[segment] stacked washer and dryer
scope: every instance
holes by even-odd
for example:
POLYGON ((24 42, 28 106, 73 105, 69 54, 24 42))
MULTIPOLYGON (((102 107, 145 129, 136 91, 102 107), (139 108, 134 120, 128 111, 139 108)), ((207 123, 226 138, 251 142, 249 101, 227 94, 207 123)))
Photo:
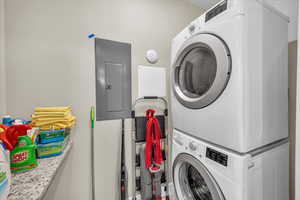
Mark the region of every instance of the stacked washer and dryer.
POLYGON ((288 131, 288 68, 287 64, 288 40, 288 18, 262 0, 223 0, 194 21, 174 38, 172 42, 172 67, 171 71, 172 87, 171 101, 173 128, 172 151, 173 199, 184 200, 289 200, 289 154, 288 131))

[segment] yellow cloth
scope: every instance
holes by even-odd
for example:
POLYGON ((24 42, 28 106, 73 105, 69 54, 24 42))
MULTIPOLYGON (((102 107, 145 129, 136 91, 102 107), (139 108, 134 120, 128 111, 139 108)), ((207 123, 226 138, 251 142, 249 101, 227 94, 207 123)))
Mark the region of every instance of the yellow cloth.
POLYGON ((64 111, 66 112, 35 112, 34 115, 37 116, 65 116, 70 114, 72 112, 68 111, 64 111))
POLYGON ((67 125, 73 122, 74 120, 75 122, 75 116, 74 119, 70 120, 59 120, 43 121, 34 121, 34 124, 37 126, 41 126, 45 125, 58 123, 62 124, 67 125))
POLYGON ((72 127, 75 125, 76 117, 72 115, 71 111, 71 107, 37 107, 39 108, 35 108, 35 112, 32 116, 32 121, 31 125, 34 127, 38 127, 43 130, 63 129, 72 127))
POLYGON ((49 125, 40 126, 38 127, 42 130, 46 130, 61 129, 70 128, 74 127, 75 123, 74 121, 73 123, 72 123, 68 125, 66 125, 58 123, 53 124, 49 125))
POLYGON ((35 112, 62 112, 71 111, 71 107, 37 107, 36 109, 35 107, 35 112))
POLYGON ((45 117, 32 117, 33 120, 38 122, 45 121, 51 122, 54 121, 52 122, 59 121, 70 121, 75 119, 75 117, 71 115, 70 115, 66 117, 47 117, 49 116, 45 117))

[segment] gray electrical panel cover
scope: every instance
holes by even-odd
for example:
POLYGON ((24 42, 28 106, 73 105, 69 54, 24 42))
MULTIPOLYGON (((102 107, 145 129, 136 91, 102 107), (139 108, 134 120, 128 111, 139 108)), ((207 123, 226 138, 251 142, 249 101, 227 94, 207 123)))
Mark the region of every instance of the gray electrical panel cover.
POLYGON ((96 121, 118 119, 131 117, 131 106, 132 102, 131 91, 131 44, 101 39, 96 38, 95 41, 96 74, 96 121))

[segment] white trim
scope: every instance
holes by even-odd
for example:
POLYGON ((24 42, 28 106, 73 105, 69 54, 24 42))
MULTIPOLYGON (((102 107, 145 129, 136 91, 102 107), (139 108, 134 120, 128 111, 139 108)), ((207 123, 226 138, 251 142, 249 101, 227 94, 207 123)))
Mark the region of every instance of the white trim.
POLYGON ((273 12, 274 12, 279 15, 285 20, 288 22, 290 22, 290 18, 276 8, 268 3, 266 0, 255 0, 260 3, 266 8, 272 11, 273 12))
MULTIPOLYGON (((300 200, 300 190, 298 186, 300 185, 300 77, 300 61, 299 63, 300 57, 300 53, 299 42, 298 44, 298 51, 297 74, 297 82, 296 107, 296 134, 295 139, 296 137, 295 146, 295 200, 300 200)), ((298 38, 300 38, 300 32, 298 31, 298 38)), ((298 6, 298 10, 300 11, 300 3, 298 6)), ((300 20, 298 22, 298 29, 299 31, 299 25, 300 20)), ((299 19, 300 19, 300 15, 298 15, 299 19)))

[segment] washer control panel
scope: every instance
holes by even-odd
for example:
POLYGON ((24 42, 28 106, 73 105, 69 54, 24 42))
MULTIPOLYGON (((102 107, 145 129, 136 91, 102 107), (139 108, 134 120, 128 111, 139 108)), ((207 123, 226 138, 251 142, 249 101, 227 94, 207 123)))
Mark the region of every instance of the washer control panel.
POLYGON ((212 10, 208 11, 205 17, 205 22, 206 22, 218 15, 226 10, 227 10, 227 0, 225 0, 223 1, 214 8, 212 10))
POLYGON ((206 152, 206 157, 222 165, 227 167, 228 163, 228 155, 225 154, 217 151, 211 148, 207 147, 206 152))

